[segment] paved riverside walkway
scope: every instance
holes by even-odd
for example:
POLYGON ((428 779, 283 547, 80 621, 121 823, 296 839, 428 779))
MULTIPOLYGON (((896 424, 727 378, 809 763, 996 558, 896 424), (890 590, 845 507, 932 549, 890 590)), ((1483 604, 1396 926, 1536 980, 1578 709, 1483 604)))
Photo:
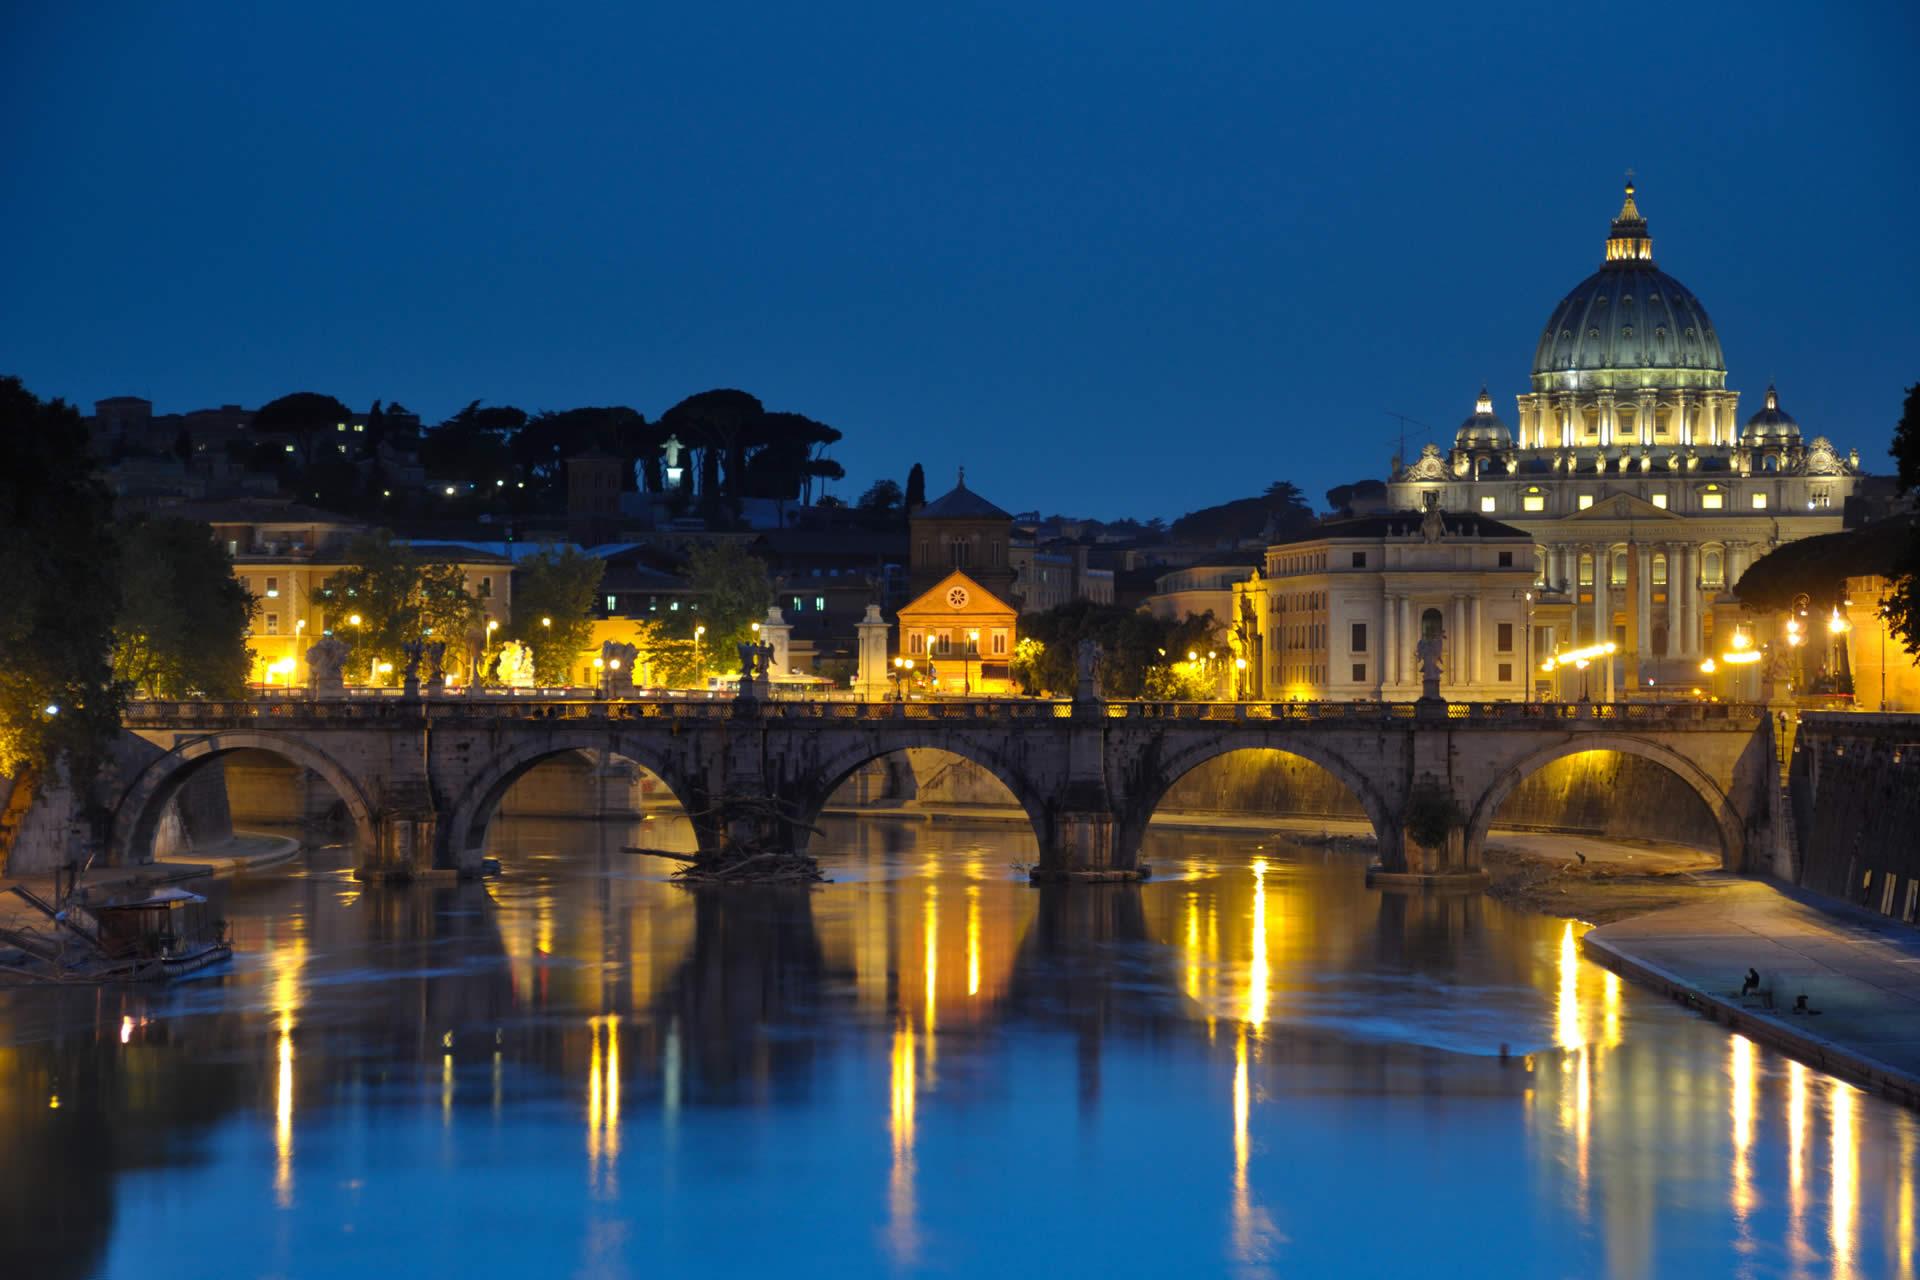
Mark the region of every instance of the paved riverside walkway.
POLYGON ((1722 881, 1711 900, 1630 918, 1591 930, 1581 939, 1589 957, 1702 1010, 1724 1024, 1821 1069, 1850 1078, 1912 1106, 1920 1106, 1920 932, 1843 904, 1821 902, 1773 883, 1715 875, 1700 879, 1722 881), (1773 1004, 1737 994, 1749 967, 1757 970, 1773 1004), (1802 992, 1819 1015, 1794 1015, 1791 1007, 1802 992))

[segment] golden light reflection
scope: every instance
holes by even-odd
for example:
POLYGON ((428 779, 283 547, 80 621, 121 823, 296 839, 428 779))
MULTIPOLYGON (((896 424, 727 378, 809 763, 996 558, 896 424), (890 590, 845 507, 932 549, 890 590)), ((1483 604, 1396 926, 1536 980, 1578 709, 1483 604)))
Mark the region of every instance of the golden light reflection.
POLYGON ((1752 1183, 1750 1153, 1753 1136, 1753 1115, 1756 1092, 1755 1051, 1753 1043, 1741 1035, 1730 1036, 1730 1107, 1732 1127, 1731 1207, 1740 1232, 1739 1252, 1747 1253, 1752 1251, 1749 1217, 1755 1205, 1755 1197, 1752 1183))
POLYGON ((275 1158, 274 1191, 276 1205, 289 1209, 293 1198, 293 1120, 295 1101, 295 1053, 293 1033, 304 998, 302 978, 309 951, 300 917, 291 920, 292 936, 285 944, 270 948, 269 1001, 276 1018, 275 1158))
POLYGON ((1268 864, 1264 858, 1256 858, 1251 865, 1255 879, 1253 917, 1252 956, 1249 972, 1249 987, 1246 1006, 1245 1021, 1253 1026, 1257 1036, 1267 1020, 1270 1000, 1270 975, 1268 945, 1267 900, 1265 877, 1268 864))
POLYGON ((1579 955, 1572 922, 1568 920, 1564 929, 1559 953, 1558 972, 1559 980, 1556 1009, 1556 1041, 1562 1049, 1579 1049, 1586 1043, 1582 1029, 1579 1002, 1579 955))
POLYGON ((1250 1065, 1251 1059, 1247 1026, 1243 1023, 1236 1032, 1233 1095, 1234 1150, 1231 1257, 1242 1263, 1255 1263, 1267 1257, 1271 1223, 1253 1199, 1249 1174, 1251 1151, 1250 1131, 1251 1099, 1250 1065))
POLYGON ((1199 946, 1200 932, 1200 923, 1197 892, 1189 890, 1185 896, 1186 993, 1191 1000, 1199 997, 1200 952, 1199 946))
POLYGON ((1622 985, 1619 975, 1609 970, 1605 972, 1603 979, 1603 1022, 1602 1045, 1609 1048, 1619 1045, 1621 1041, 1620 1025, 1622 1001, 1622 985))
POLYGON ((936 884, 929 881, 926 888, 923 919, 923 962, 925 977, 925 998, 924 1021, 927 1041, 925 1050, 926 1068, 929 1087, 932 1083, 936 1052, 938 953, 938 893, 936 884))
POLYGON ((1804 1161, 1807 1130, 1808 1071, 1801 1063, 1790 1061, 1788 1065, 1788 1099, 1789 1179, 1788 1207, 1789 1211, 1789 1258, 1797 1267, 1807 1256, 1804 1220, 1806 1201, 1804 1181, 1804 1161))
POLYGON ((293 1021, 290 1013, 283 1013, 280 1018, 277 1046, 277 1074, 275 1140, 276 1166, 274 1185, 276 1202, 280 1208, 290 1208, 292 1201, 293 1178, 292 1174, 294 1083, 294 1052, 292 1038, 293 1021))
POLYGON ((1901 1116, 1899 1120, 1900 1136, 1900 1181, 1896 1233, 1896 1249, 1902 1275, 1914 1275, 1916 1218, 1915 1189, 1916 1165, 1920 1163, 1920 1151, 1916 1151, 1916 1125, 1911 1116, 1901 1116))
POLYGON ((620 1143, 619 1020, 611 1015, 588 1018, 590 1046, 587 1109, 587 1144, 590 1189, 610 1197, 617 1195, 617 1165, 620 1143))
POLYGON ((968 886, 967 955, 967 993, 969 997, 977 997, 980 989, 980 887, 976 884, 968 886))
POLYGON ((1831 1148, 1831 1205, 1830 1238, 1833 1261, 1832 1275, 1837 1279, 1854 1274, 1858 1174, 1855 1123, 1856 1090, 1841 1081, 1831 1079, 1829 1089, 1832 1139, 1831 1148))
POLYGON ((441 1096, 443 1127, 447 1127, 451 1124, 454 1089, 454 1076, 453 1055, 449 1052, 443 1053, 442 1066, 441 1096))
POLYGON ((891 1060, 891 1113, 892 1163, 889 1182, 889 1247, 897 1264, 910 1265, 918 1261, 919 1245, 915 1191, 915 1038, 911 1023, 903 1018, 897 1025, 893 1037, 891 1060))

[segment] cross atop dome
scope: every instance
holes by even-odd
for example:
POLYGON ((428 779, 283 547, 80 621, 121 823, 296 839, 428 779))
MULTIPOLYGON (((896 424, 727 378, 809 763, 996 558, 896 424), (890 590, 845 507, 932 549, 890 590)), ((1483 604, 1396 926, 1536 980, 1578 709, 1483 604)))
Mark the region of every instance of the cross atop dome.
POLYGON ((1635 199, 1636 188, 1630 169, 1626 180, 1623 204, 1619 213, 1612 222, 1606 246, 1606 262, 1619 262, 1652 261, 1652 244, 1646 219, 1638 209, 1635 199))

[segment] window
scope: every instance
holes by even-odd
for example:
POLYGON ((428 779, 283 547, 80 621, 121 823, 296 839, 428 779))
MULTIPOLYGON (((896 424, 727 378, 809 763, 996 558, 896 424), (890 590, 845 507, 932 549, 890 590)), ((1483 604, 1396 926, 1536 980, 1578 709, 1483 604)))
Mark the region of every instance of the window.
POLYGON ((483 599, 491 598, 492 592, 492 580, 491 576, 483 576, 480 580, 478 594, 483 599))
POLYGON ((1583 493, 1578 495, 1577 500, 1577 509, 1582 510, 1590 509, 1593 505, 1594 497, 1591 493, 1583 493))
POLYGON ((682 603, 678 600, 672 600, 669 605, 669 611, 679 611, 682 603))
POLYGON ((1611 559, 1610 586, 1625 586, 1627 582, 1627 559, 1625 551, 1614 551, 1611 559))
POLYGON ((1668 509, 1668 496, 1666 492, 1662 491, 1658 491, 1650 494, 1650 500, 1653 506, 1659 509, 1664 510, 1668 509))
POLYGON ((1719 491, 1717 486, 1710 486, 1701 493, 1701 506, 1703 510, 1719 510, 1723 508, 1723 501, 1724 495, 1719 491))
POLYGON ((915 631, 909 635, 909 652, 917 654, 924 652, 924 641, 921 633, 915 631))
POLYGON ((1351 639, 1350 650, 1354 653, 1367 653, 1367 625, 1362 622, 1351 623, 1351 639))
POLYGON ((1582 553, 1579 559, 1578 570, 1578 586, 1589 587, 1594 584, 1594 561, 1591 553, 1582 553))
POLYGON ((1480 499, 1480 511, 1483 513, 1493 513, 1496 509, 1496 498, 1490 495, 1483 495, 1480 499))
POLYGON ((1497 554, 1498 558, 1497 562, 1499 568, 1509 568, 1513 567, 1513 557, 1514 553, 1511 551, 1499 551, 1497 554))
POLYGON ((226 544, 228 554, 230 557, 237 556, 239 547, 238 539, 229 539, 226 544))
POLYGON ((825 611, 825 600, 823 596, 816 596, 814 599, 814 607, 817 613, 825 611))
POLYGON ((956 540, 949 544, 950 563, 953 568, 964 568, 970 566, 971 550, 971 544, 963 541, 956 540))
POLYGON ((1657 554, 1652 557, 1651 568, 1652 585, 1657 586, 1664 586, 1668 585, 1669 570, 1667 557, 1663 554, 1657 554))
POLYGON ((1723 580, 1723 561, 1721 551, 1710 550, 1705 553, 1702 563, 1702 580, 1705 585, 1720 586, 1723 580))
POLYGON ((797 613, 804 611, 804 599, 800 596, 791 596, 792 610, 797 613))
POLYGON ((1364 683, 1367 678, 1366 672, 1367 668, 1365 663, 1354 663, 1352 666, 1352 681, 1356 683, 1364 683))
POLYGON ((605 598, 605 608, 608 613, 614 613, 617 609, 617 596, 609 593, 605 598))
POLYGON ((1003 631, 995 631, 992 636, 992 652, 996 655, 1004 655, 1007 650, 1007 633, 1003 631))
POLYGON ((1531 489, 1522 497, 1522 507, 1524 512, 1543 512, 1545 508, 1545 496, 1536 489, 1531 489))
POLYGON ((1499 622, 1496 628, 1496 652, 1511 653, 1514 647, 1514 624, 1510 622, 1499 622))
POLYGON ((273 612, 265 615, 266 623, 266 634, 271 635, 279 635, 280 614, 273 612))
POLYGON ((269 598, 278 598, 279 594, 277 577, 267 577, 265 581, 265 595, 269 598))
POLYGON ((1497 680, 1502 683, 1507 683, 1512 681, 1512 665, 1509 663, 1500 663, 1497 667, 1497 680))
POLYGON ((1759 510, 1766 509, 1768 505, 1768 495, 1762 492, 1756 492, 1750 495, 1751 505, 1752 509, 1759 510))
POLYGON ((658 611, 658 599, 657 595, 649 595, 647 609, 650 613, 658 611))
POLYGON ((1351 558, 1351 567, 1356 568, 1365 568, 1367 565, 1367 553, 1363 551, 1357 551, 1352 553, 1351 558))

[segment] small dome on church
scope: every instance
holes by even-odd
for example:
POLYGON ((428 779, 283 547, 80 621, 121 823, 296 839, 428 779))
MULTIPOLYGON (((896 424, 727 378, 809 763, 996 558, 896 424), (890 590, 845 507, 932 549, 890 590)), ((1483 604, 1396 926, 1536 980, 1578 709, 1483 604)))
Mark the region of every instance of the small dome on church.
POLYGON ((1779 444, 1795 444, 1799 442, 1801 434, 1797 421, 1780 407, 1775 387, 1770 384, 1765 392, 1765 406, 1747 421, 1744 444, 1752 445, 1779 444))
POLYGON ((1508 428, 1494 413, 1488 391, 1484 383, 1477 399, 1474 413, 1461 424, 1456 436, 1456 448, 1492 448, 1503 449, 1511 446, 1512 438, 1508 428))

